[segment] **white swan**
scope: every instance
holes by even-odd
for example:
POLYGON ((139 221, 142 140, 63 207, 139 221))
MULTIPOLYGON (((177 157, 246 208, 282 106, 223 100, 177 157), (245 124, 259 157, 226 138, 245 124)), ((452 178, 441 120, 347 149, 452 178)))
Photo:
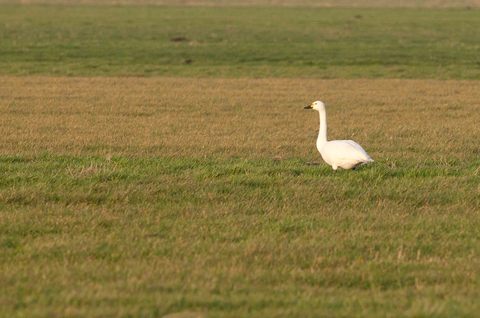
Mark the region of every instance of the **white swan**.
POLYGON ((317 139, 316 146, 321 155, 322 159, 335 170, 339 167, 345 169, 354 169, 358 166, 364 164, 374 161, 359 144, 351 140, 339 140, 327 141, 327 127, 325 105, 322 101, 315 101, 311 105, 303 107, 306 109, 313 109, 319 111, 320 121, 319 135, 317 139))

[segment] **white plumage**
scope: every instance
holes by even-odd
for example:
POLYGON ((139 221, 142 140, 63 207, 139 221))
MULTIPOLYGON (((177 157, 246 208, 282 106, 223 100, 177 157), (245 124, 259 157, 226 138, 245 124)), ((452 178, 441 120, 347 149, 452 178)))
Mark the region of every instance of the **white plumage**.
POLYGON ((319 112, 320 120, 320 126, 316 146, 321 155, 322 159, 335 170, 339 167, 345 169, 351 169, 363 164, 369 163, 374 161, 359 144, 351 140, 339 140, 327 141, 327 127, 325 105, 322 101, 316 101, 310 105, 305 107, 305 109, 314 109, 319 112))

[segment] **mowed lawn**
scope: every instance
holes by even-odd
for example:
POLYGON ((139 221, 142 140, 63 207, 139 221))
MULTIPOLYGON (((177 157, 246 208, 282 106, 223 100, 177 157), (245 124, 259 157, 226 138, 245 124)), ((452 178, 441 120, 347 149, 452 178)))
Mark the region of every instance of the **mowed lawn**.
POLYGON ((112 78, 1 77, 0 154, 0 267, 2 316, 91 316, 136 316, 155 317, 174 312, 198 312, 205 317, 328 316, 472 316, 479 311, 480 165, 478 142, 480 135, 479 82, 467 81, 373 80, 112 78), (354 138, 378 161, 357 171, 333 171, 321 162, 314 145, 318 126, 317 112, 303 110, 303 106, 320 94, 327 103, 331 138, 354 138))
POLYGON ((388 9, 245 7, 85 6, 0 6, 0 317, 158 317, 179 312, 181 317, 475 317, 480 311, 480 67, 480 11, 476 9, 388 9), (319 115, 302 107, 318 98, 326 102, 330 139, 356 139, 376 161, 356 171, 332 171, 321 159, 315 147, 319 115))

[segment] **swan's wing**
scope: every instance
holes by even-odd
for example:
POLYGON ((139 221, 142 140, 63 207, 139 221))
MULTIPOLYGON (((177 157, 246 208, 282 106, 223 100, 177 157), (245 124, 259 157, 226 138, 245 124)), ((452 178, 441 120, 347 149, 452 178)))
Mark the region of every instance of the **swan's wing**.
POLYGON ((350 146, 357 152, 360 157, 367 162, 373 162, 373 160, 367 153, 359 144, 352 140, 344 140, 342 141, 346 143, 350 146))
POLYGON ((327 142, 324 149, 326 155, 333 162, 340 164, 354 164, 364 162, 369 162, 373 161, 372 159, 360 145, 355 142, 351 140, 335 140, 327 142))

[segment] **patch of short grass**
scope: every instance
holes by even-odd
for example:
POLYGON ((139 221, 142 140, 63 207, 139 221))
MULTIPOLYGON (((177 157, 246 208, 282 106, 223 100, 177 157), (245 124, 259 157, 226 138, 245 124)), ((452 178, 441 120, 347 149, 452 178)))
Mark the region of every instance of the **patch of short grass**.
POLYGON ((199 311, 211 316, 332 315, 376 316, 387 311, 393 315, 431 316, 468 315, 478 310, 478 269, 480 205, 476 172, 469 164, 456 163, 449 165, 400 163, 397 168, 388 167, 380 162, 354 172, 332 171, 327 167, 308 164, 302 159, 275 160, 160 158, 97 157, 46 154, 35 157, 0 157, 0 211, 1 280, 4 291, 0 299, 5 317, 26 315, 153 316, 180 311, 199 311))
POLYGON ((53 6, 34 6, 2 5, 0 12, 0 36, 2 43, 0 50, 0 69, 2 74, 25 75, 29 74, 98 76, 127 75, 150 76, 241 77, 249 76, 262 77, 372 78, 413 78, 480 79, 478 50, 480 11, 475 9, 427 9, 239 7, 53 6))
POLYGON ((0 77, 0 286, 0 317, 38 316, 155 317, 174 312, 197 312, 206 317, 297 317, 338 316, 383 317, 387 313, 392 316, 473 316, 480 310, 478 303, 480 199, 478 142, 480 136, 478 107, 479 91, 477 81, 263 79, 115 78, 0 77), (318 129, 318 114, 303 110, 304 103, 320 98, 327 102, 329 137, 357 140, 377 161, 356 171, 334 171, 322 162, 314 145, 318 129))

